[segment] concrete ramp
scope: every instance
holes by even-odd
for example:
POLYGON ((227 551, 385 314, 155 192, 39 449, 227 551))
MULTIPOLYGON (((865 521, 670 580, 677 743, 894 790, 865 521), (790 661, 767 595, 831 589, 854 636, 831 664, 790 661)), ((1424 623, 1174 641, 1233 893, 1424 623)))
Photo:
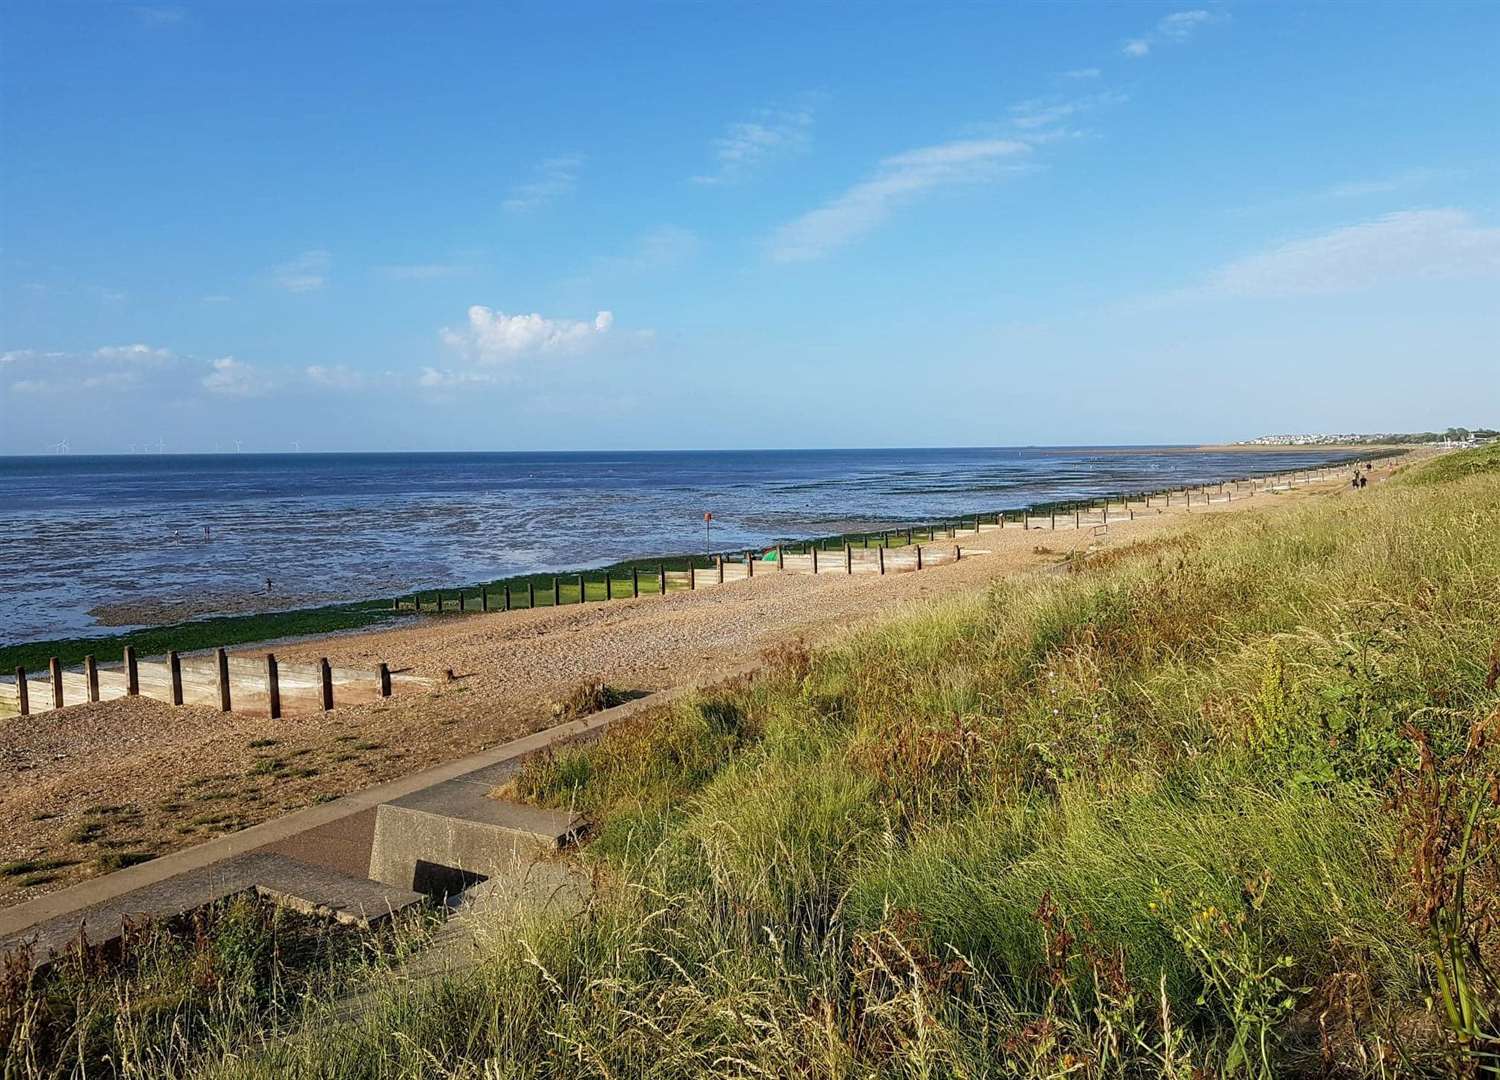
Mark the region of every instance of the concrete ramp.
POLYGON ((271 853, 251 852, 172 877, 46 921, 0 940, 0 956, 21 948, 30 948, 33 966, 41 966, 85 937, 91 947, 115 945, 132 925, 173 919, 236 895, 248 893, 286 904, 294 910, 330 918, 366 929, 427 900, 424 894, 352 877, 271 853))

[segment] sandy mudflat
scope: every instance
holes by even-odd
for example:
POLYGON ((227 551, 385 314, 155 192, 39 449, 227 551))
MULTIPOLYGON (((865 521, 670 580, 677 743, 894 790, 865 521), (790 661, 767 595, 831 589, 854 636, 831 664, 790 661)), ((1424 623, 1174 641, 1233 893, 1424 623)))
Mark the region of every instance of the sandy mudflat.
POLYGON ((145 597, 107 602, 89 609, 88 614, 98 625, 108 627, 163 626, 208 616, 225 616, 277 612, 342 602, 348 598, 332 594, 267 592, 258 590, 243 590, 235 592, 207 593, 188 598, 145 597))
MULTIPOLYGON (((1017 527, 962 541, 992 552, 914 573, 862 576, 761 573, 752 581, 637 600, 426 620, 399 628, 276 647, 277 656, 289 662, 328 656, 336 666, 372 666, 380 660, 434 679, 432 687, 379 702, 277 720, 129 699, 71 708, 58 714, 0 720, 0 862, 57 860, 64 866, 0 867, 0 905, 15 903, 107 869, 125 856, 160 854, 495 744, 551 723, 551 704, 583 678, 598 677, 624 690, 657 690, 720 669, 790 637, 825 640, 863 622, 933 598, 980 590, 998 576, 1046 570, 1068 552, 1101 542, 1091 530, 1023 531, 1017 527), (450 667, 460 678, 450 683, 443 676, 450 667)), ((1265 512, 1314 496, 1356 497, 1339 481, 1278 495, 1257 495, 1186 514, 1176 509, 1110 525, 1104 546, 1115 547, 1188 528, 1209 514, 1265 512)), ((1382 462, 1373 475, 1382 479, 1392 467, 1382 462)))

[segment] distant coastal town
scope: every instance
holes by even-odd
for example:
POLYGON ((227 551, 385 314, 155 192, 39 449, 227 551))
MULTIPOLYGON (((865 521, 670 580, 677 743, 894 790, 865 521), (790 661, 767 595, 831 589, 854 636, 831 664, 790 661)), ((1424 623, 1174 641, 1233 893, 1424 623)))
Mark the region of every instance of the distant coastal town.
POLYGON ((1500 431, 1485 428, 1471 429, 1451 426, 1443 432, 1338 434, 1326 433, 1285 434, 1265 435, 1234 444, 1245 446, 1309 446, 1332 445, 1427 445, 1453 448, 1483 445, 1500 438, 1500 431))

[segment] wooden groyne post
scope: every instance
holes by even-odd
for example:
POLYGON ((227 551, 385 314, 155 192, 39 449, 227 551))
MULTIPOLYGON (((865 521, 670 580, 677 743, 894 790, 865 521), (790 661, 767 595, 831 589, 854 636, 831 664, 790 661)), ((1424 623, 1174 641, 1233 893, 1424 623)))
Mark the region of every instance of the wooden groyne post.
POLYGON ((16 666, 16 673, 19 715, 28 716, 30 712, 29 701, 29 689, 24 666, 16 666))
POLYGON ((168 661, 170 684, 170 698, 173 705, 183 705, 183 687, 181 661, 178 651, 173 650, 168 652, 168 661))
POLYGON ((268 711, 270 719, 279 719, 281 715, 281 698, 279 684, 279 668, 275 655, 268 652, 265 656, 265 663, 268 698, 268 711))
POLYGON ((228 658, 226 650, 220 646, 216 651, 217 682, 218 686, 220 711, 226 713, 231 712, 231 687, 228 658))
POLYGON ((324 657, 319 659, 319 677, 321 697, 321 706, 323 711, 331 711, 334 707, 334 696, 332 670, 328 659, 324 657))
POLYGON ((49 670, 54 708, 61 709, 64 705, 64 696, 61 664, 56 656, 49 658, 49 670))

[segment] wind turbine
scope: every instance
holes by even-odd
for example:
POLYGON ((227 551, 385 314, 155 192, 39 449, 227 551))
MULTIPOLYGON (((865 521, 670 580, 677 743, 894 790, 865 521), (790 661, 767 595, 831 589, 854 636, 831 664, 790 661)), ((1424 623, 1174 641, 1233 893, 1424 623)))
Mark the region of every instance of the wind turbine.
POLYGON ((52 450, 59 454, 66 454, 71 450, 69 440, 64 439, 52 445, 52 450))
POLYGON ((242 452, 242 447, 243 445, 242 440, 235 439, 234 441, 236 453, 242 452))
POLYGON ((165 453, 165 447, 164 440, 159 437, 155 448, 157 453, 165 453))
POLYGON ((301 453, 301 446, 300 441, 294 440, 292 444, 294 453, 301 453))

